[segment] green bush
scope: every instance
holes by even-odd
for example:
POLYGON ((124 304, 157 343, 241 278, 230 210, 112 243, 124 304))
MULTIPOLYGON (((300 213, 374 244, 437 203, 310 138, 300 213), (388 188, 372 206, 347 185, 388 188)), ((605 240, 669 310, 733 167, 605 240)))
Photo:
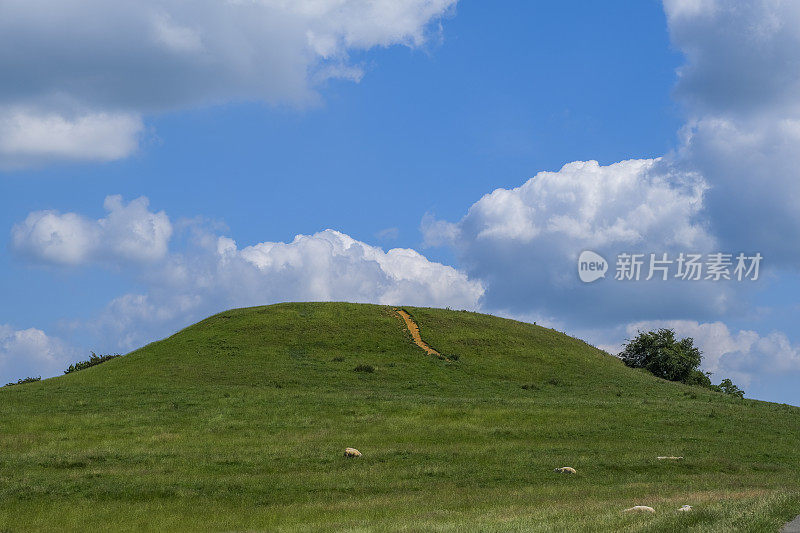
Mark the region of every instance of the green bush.
POLYGON ((358 372, 373 373, 375 369, 372 365, 366 364, 358 364, 353 370, 353 371, 358 372))
POLYGON ((39 377, 27 377, 23 379, 21 379, 16 382, 7 383, 5 386, 11 386, 28 383, 36 382, 41 381, 41 376, 37 376, 39 377))
POLYGON ((64 371, 65 374, 85 369, 102 363, 120 356, 122 354, 97 355, 93 352, 91 352, 91 357, 87 360, 78 362, 69 366, 67 370, 64 371))

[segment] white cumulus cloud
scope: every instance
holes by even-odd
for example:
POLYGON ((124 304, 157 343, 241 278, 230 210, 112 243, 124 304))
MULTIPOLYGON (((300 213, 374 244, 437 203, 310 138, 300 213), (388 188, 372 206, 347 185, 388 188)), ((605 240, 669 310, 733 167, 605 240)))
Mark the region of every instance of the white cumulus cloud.
POLYGON ((148 198, 142 197, 125 204, 120 195, 106 197, 104 205, 109 215, 98 220, 92 220, 75 213, 60 213, 56 211, 38 211, 30 213, 24 221, 15 225, 12 230, 12 251, 36 262, 67 265, 77 265, 91 262, 132 263, 144 263, 156 261, 166 256, 173 229, 169 218, 163 211, 156 213, 150 211, 148 198))
MULTIPOLYGON (((472 206, 460 224, 462 231, 470 234, 477 240, 525 243, 548 240, 565 243, 565 250, 583 246, 603 247, 613 243, 675 245, 692 248, 706 248, 712 240, 697 219, 706 185, 697 175, 670 174, 669 167, 655 159, 625 161, 602 167, 595 161, 569 163, 557 172, 541 172, 519 187, 512 189, 498 189, 482 198, 472 206)), ((441 240, 434 230, 430 238, 441 240)))
POLYGON ((473 204, 461 220, 455 223, 426 218, 421 227, 428 245, 448 244, 456 250, 460 261, 470 276, 486 281, 486 308, 512 314, 529 313, 551 315, 567 313, 575 319, 579 317, 609 320, 655 313, 673 313, 683 305, 693 305, 707 312, 725 307, 725 291, 702 284, 677 290, 672 282, 625 284, 602 282, 589 286, 580 283, 576 274, 577 258, 582 251, 589 249, 601 254, 610 262, 613 276, 614 260, 620 252, 663 253, 711 251, 715 243, 701 214, 707 184, 694 173, 674 172, 670 164, 660 160, 627 160, 605 167, 594 161, 569 163, 557 172, 541 172, 516 189, 496 189, 473 204), (662 306, 656 310, 652 305, 652 297, 662 298, 662 306))

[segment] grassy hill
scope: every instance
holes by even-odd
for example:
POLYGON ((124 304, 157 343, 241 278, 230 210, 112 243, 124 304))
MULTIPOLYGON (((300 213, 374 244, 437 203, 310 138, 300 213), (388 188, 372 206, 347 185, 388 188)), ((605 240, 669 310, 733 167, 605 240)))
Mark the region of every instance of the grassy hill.
POLYGON ((480 314, 408 307, 428 345, 456 360, 450 362, 428 355, 415 344, 392 307, 327 303, 278 305, 230 311, 213 316, 170 337, 102 365, 41 382, 0 389, 0 531, 56 530, 356 530, 682 531, 773 531, 800 511, 800 408, 736 398, 657 379, 579 341, 550 329, 480 314), (627 515, 620 511, 635 504, 655 507, 656 515, 627 515), (364 457, 349 460, 341 455, 348 445, 359 449, 364 457), (577 475, 555 474, 554 467, 575 466, 577 475), (685 456, 683 461, 657 461, 663 455, 685 456), (695 506, 692 513, 675 512, 683 503, 695 506))

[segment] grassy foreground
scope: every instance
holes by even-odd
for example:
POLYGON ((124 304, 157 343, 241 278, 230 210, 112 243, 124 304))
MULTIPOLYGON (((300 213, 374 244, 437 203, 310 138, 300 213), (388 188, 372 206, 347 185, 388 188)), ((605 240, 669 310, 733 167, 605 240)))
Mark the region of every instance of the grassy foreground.
POLYGON ((0 389, 0 531, 129 530, 187 531, 276 530, 541 531, 774 531, 800 511, 800 408, 727 397, 721 394, 657 379, 572 338, 549 329, 480 314, 406 307, 419 325, 423 339, 442 354, 459 356, 452 363, 427 355, 415 345, 391 307, 329 303, 277 305, 229 311, 207 319, 164 340, 98 366, 42 382, 0 389), (635 504, 655 507, 656 515, 631 516, 620 511, 635 504), (348 445, 360 449, 362 458, 348 460, 341 455, 348 445), (554 474, 559 466, 575 466, 577 475, 554 474), (655 460, 659 455, 685 456, 678 463, 655 460), (372 365, 374 372, 354 372, 357 365, 372 365), (683 503, 694 506, 693 513, 676 512, 683 503))

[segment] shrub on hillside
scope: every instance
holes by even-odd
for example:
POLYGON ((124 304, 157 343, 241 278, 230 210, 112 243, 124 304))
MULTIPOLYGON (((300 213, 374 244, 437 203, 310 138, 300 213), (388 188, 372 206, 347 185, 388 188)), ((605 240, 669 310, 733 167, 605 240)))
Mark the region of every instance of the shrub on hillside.
POLYGON ((657 330, 646 332, 640 332, 635 338, 628 341, 619 356, 627 366, 635 368, 643 368, 649 371, 654 375, 668 380, 681 382, 686 384, 700 386, 740 398, 744 398, 744 391, 738 388, 730 379, 726 378, 718 385, 713 385, 708 374, 703 372, 699 369, 702 359, 702 352, 695 346, 692 338, 676 339, 674 329, 662 328, 657 330))
POLYGON ((121 354, 96 355, 94 352, 91 352, 91 357, 87 360, 78 362, 69 366, 67 370, 64 371, 65 374, 85 369, 102 363, 120 356, 121 354))
POLYGON ((353 370, 356 372, 358 372, 373 373, 375 369, 372 365, 366 364, 358 364, 353 370))
POLYGON ((7 383, 5 386, 11 386, 41 381, 41 377, 39 376, 37 377, 28 377, 21 379, 16 382, 7 383))
POLYGON ((713 387, 711 380, 708 374, 703 372, 699 370, 693 370, 690 374, 683 382, 690 385, 697 385, 709 388, 713 387))

